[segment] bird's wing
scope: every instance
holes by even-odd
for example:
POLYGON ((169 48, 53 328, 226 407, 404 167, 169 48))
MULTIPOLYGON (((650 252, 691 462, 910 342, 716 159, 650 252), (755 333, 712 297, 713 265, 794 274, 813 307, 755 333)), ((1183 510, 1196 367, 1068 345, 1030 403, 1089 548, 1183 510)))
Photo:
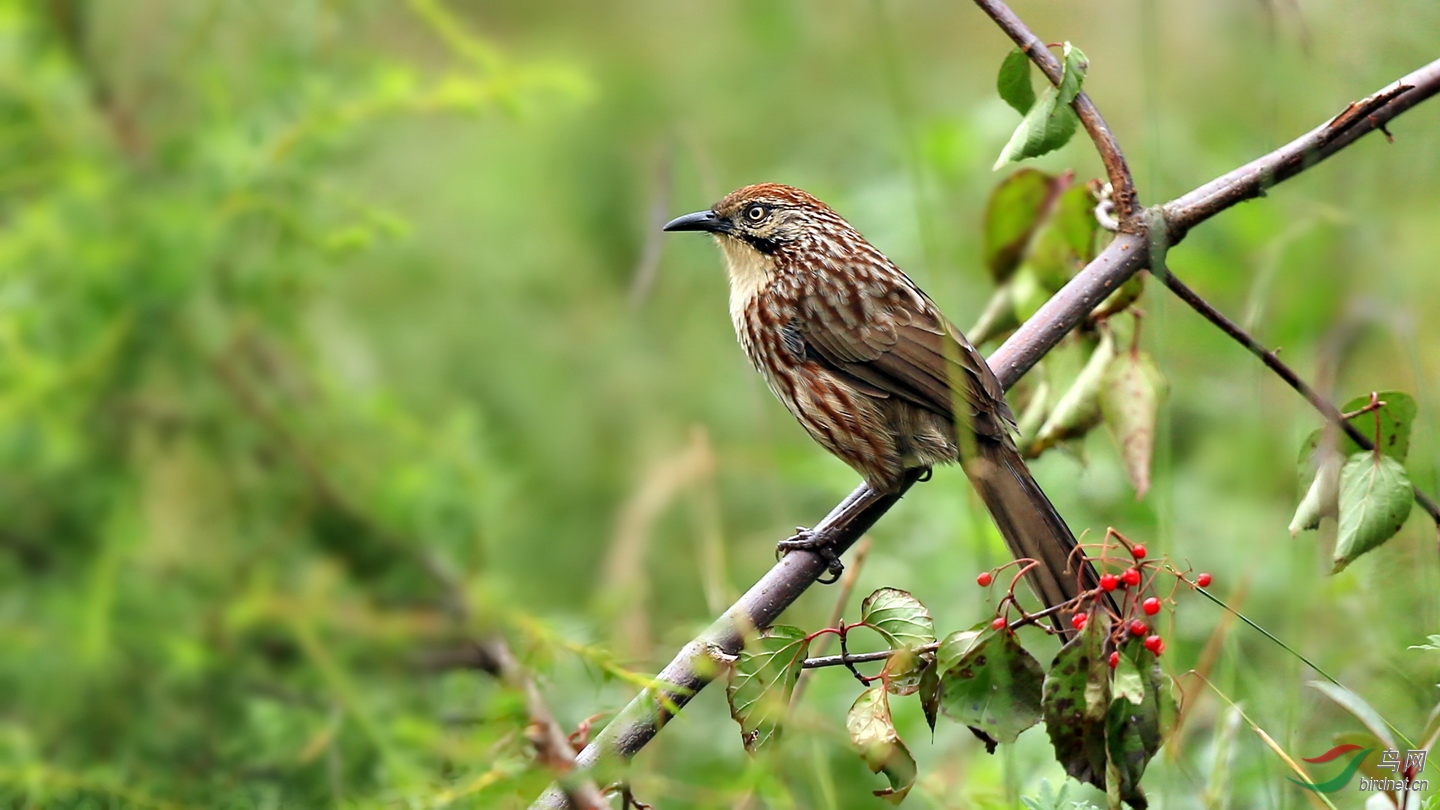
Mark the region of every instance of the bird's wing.
POLYGON ((1013 428, 1013 418, 1005 402, 1002 387, 981 356, 918 289, 858 290, 851 288, 834 294, 807 297, 803 316, 790 326, 807 347, 806 356, 846 377, 872 396, 897 397, 952 420, 962 401, 975 432, 1000 438, 1013 428))

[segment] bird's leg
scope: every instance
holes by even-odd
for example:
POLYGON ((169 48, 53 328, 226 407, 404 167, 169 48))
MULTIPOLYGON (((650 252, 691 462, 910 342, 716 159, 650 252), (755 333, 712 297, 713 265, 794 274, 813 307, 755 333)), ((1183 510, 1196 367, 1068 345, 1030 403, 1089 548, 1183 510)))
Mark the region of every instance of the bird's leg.
MULTIPOLYGON (((776 543, 777 559, 792 551, 810 551, 819 555, 826 566, 826 575, 816 581, 821 584, 832 584, 838 581, 844 567, 834 546, 844 530, 878 503, 898 499, 915 481, 928 479, 930 471, 928 467, 907 469, 901 481, 891 492, 871 485, 856 490, 831 512, 822 522, 819 531, 797 526, 795 535, 776 543)), ((873 519, 866 523, 866 529, 873 519)))

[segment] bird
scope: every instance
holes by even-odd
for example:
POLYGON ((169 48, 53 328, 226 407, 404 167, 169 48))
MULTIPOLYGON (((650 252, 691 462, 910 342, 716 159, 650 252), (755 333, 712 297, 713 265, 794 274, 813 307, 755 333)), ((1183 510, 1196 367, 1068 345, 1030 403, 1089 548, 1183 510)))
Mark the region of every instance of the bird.
MULTIPOLYGON (((934 466, 959 462, 1016 559, 1036 561, 1025 576, 1046 608, 1057 608, 1099 592, 1096 568, 1077 548, 1076 538, 1026 466, 1015 442, 1016 423, 1001 384, 980 353, 910 278, 833 209, 804 190, 777 183, 761 183, 734 190, 709 209, 677 217, 663 226, 664 232, 707 232, 720 247, 728 273, 730 315, 742 349, 776 396, 814 440, 863 476, 871 500, 897 495, 934 466)), ((802 529, 779 545, 780 550, 808 549, 820 553, 835 576, 842 569, 826 541, 802 529)), ((1068 631, 1052 613, 1052 623, 1063 633, 1068 631)))

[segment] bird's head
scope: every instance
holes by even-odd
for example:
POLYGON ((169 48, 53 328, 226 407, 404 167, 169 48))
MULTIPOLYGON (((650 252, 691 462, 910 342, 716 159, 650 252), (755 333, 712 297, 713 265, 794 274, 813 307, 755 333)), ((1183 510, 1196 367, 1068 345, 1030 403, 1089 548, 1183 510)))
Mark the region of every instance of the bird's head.
POLYGON ((727 254, 733 257, 734 252, 748 250, 771 257, 828 231, 849 230, 849 226, 825 204, 805 191, 781 184, 764 183, 744 187, 728 194, 710 209, 678 217, 664 226, 664 231, 698 231, 713 234, 727 254))

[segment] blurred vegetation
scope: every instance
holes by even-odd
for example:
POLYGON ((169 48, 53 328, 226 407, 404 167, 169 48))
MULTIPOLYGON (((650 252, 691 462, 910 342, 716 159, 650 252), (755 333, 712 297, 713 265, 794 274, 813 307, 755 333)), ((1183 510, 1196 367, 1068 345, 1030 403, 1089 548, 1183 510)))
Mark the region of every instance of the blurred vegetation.
MULTIPOLYGON (((657 223, 761 178, 797 184, 828 200, 913 275, 962 326, 974 322, 989 293, 979 234, 994 159, 1017 119, 992 88, 1007 42, 968 4, 732 0, 703 4, 450 1, 0 0, 0 697, 0 804, 25 807, 524 806, 550 779, 528 761, 519 699, 472 670, 435 670, 433 654, 500 627, 568 726, 611 710, 770 563, 772 542, 822 514, 855 483, 852 472, 813 446, 746 367, 730 333, 718 257, 699 239, 660 244, 657 223)), ((1435 530, 1417 512, 1395 541, 1328 578, 1329 548, 1285 532, 1299 492, 1294 457, 1318 418, 1239 349, 1153 288, 1143 337, 1171 384, 1150 495, 1138 503, 1103 436, 1039 460, 1036 473, 1076 528, 1112 526, 1216 575, 1216 592, 1349 686, 1415 739, 1434 700, 1440 655, 1412 649, 1440 624, 1435 530)), ((1375 388, 1411 391, 1420 407, 1408 465, 1416 484, 1435 492, 1440 366, 1437 104, 1428 104, 1327 164, 1206 226, 1170 254, 1174 270, 1342 400, 1375 388)), ((1227 3, 1017 4, 1041 37, 1076 41, 1093 61, 1087 84, 1135 165, 1144 202, 1159 202, 1274 147, 1433 56, 1440 6, 1396 0, 1351 4, 1227 3)), ((843 740, 853 683, 831 671, 816 676, 781 753, 748 762, 718 688, 706 691, 635 763, 636 795, 663 807, 875 807, 873 778, 843 740)), ((1005 553, 956 470, 918 488, 876 531, 857 594, 888 584, 914 591, 948 627, 988 615, 973 576, 1005 553)), ((1313 671, 1215 608, 1193 599, 1179 610, 1164 661, 1176 676, 1197 666, 1288 752, 1310 757, 1356 722, 1303 687, 1313 671)), ((1145 779, 1164 806, 1294 806, 1301 802, 1277 757, 1200 680, 1180 678, 1192 701, 1180 730, 1145 779)), ((925 743, 919 712, 896 716, 919 759, 916 807, 1011 806, 1063 778, 1038 731, 995 758, 958 726, 925 743)), ((1094 177, 1099 163, 1079 140, 1038 164, 1094 177)), ((815 589, 786 619, 813 628, 831 612, 835 590, 815 589)))

